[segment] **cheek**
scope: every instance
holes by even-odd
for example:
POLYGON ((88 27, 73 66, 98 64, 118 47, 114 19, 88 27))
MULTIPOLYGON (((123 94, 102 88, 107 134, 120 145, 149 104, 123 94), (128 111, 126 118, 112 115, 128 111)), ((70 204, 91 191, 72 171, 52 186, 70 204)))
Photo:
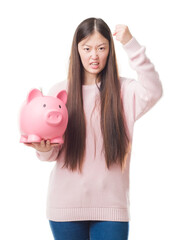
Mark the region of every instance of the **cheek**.
POLYGON ((107 61, 108 55, 108 54, 101 56, 101 61, 102 65, 104 65, 105 66, 107 61))
POLYGON ((82 61, 83 66, 88 65, 89 61, 89 57, 86 55, 82 54, 81 56, 80 54, 81 63, 82 61))

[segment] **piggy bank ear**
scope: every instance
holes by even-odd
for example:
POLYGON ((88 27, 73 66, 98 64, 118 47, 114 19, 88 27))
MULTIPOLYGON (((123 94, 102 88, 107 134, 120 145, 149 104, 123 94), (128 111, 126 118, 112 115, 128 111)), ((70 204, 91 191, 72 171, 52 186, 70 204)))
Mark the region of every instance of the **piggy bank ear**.
POLYGON ((63 90, 59 92, 56 97, 60 99, 60 100, 64 102, 65 105, 67 101, 67 92, 64 90, 63 90))
POLYGON ((41 91, 37 89, 32 89, 29 93, 27 97, 27 103, 29 103, 31 101, 33 101, 31 100, 37 97, 42 97, 43 95, 41 91))

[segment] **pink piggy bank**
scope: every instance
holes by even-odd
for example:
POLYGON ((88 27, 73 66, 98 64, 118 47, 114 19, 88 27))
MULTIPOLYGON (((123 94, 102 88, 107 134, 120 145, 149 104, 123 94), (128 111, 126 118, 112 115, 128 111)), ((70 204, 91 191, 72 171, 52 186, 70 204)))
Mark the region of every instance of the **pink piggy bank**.
POLYGON ((49 139, 51 143, 60 143, 60 144, 64 142, 62 137, 67 127, 68 119, 68 114, 67 109, 65 105, 67 101, 67 93, 64 89, 58 93, 56 97, 48 96, 43 96, 42 92, 37 89, 32 89, 29 93, 25 102, 22 107, 20 111, 20 130, 21 134, 20 143, 40 142, 43 138, 45 140, 49 139))

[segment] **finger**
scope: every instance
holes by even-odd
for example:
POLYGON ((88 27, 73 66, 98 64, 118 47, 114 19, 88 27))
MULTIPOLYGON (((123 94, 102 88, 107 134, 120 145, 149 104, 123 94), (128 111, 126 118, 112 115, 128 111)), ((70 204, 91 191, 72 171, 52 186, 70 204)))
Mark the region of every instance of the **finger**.
POLYGON ((124 34, 121 32, 116 32, 118 33, 114 34, 115 35, 113 36, 120 37, 124 34))
POLYGON ((121 25, 116 25, 115 30, 115 32, 125 31, 128 27, 126 25, 120 24, 121 25))
POLYGON ((47 140, 46 143, 46 147, 48 147, 49 149, 50 145, 50 140, 47 140))
POLYGON ((41 140, 40 145, 43 149, 45 146, 45 141, 43 140, 41 140))
POLYGON ((59 143, 53 143, 55 144, 51 144, 51 146, 61 146, 61 144, 59 143))
POLYGON ((116 34, 116 38, 119 38, 123 36, 123 34, 119 32, 119 33, 116 34))
POLYGON ((31 147, 33 147, 32 143, 24 143, 24 145, 31 147))
POLYGON ((37 149, 39 147, 40 143, 32 142, 32 147, 36 148, 37 149))
POLYGON ((117 24, 115 27, 116 29, 120 29, 128 27, 124 24, 117 24))
POLYGON ((116 28, 113 34, 113 36, 116 36, 118 34, 122 34, 123 33, 125 29, 121 28, 118 28, 117 30, 116 28))

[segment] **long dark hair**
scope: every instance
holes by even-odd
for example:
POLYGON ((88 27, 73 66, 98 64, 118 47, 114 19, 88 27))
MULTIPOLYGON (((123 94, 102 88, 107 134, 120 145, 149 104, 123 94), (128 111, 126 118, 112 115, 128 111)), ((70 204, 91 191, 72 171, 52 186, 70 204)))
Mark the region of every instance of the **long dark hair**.
POLYGON ((61 151, 65 149, 65 162, 63 167, 65 166, 69 168, 73 171, 79 169, 81 173, 85 151, 86 127, 83 106, 82 89, 84 69, 78 51, 78 43, 82 40, 96 31, 103 35, 109 42, 109 52, 105 68, 99 74, 99 78, 101 82, 99 89, 100 94, 101 114, 100 122, 103 139, 105 160, 109 170, 110 165, 114 163, 119 163, 122 170, 125 163, 126 157, 128 153, 129 141, 128 135, 126 129, 125 119, 120 94, 121 89, 117 66, 116 58, 113 40, 111 32, 108 26, 102 19, 92 18, 88 18, 79 24, 75 32, 73 39, 70 58, 68 77, 68 92, 67 107, 69 116, 68 125, 64 137, 64 143, 61 151))

